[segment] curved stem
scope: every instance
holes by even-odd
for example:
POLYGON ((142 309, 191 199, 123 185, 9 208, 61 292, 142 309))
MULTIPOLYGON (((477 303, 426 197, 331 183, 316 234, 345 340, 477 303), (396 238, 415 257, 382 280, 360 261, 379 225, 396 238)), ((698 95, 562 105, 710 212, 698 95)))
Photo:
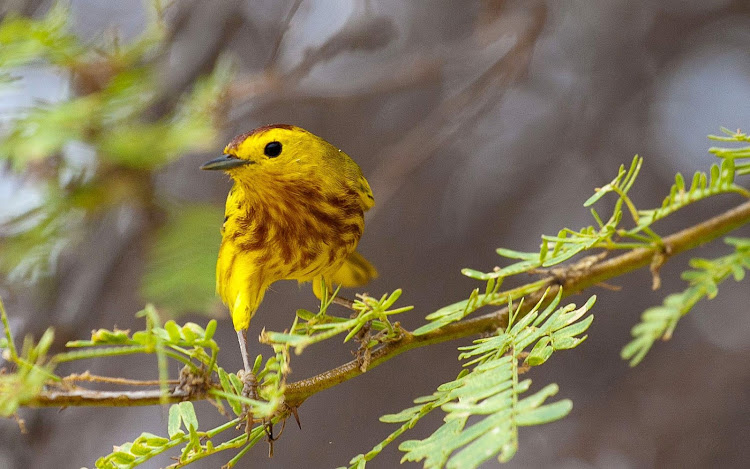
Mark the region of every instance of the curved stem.
MULTIPOLYGON (((410 349, 479 334, 507 326, 507 307, 484 315, 450 324, 421 336, 405 335, 402 339, 387 344, 372 353, 372 357, 368 370, 410 349)), ((579 270, 574 264, 555 277, 548 277, 552 288, 547 297, 554 297, 561 285, 564 289, 563 296, 568 296, 609 279, 649 265, 655 252, 653 248, 637 248, 624 254, 579 270)), ((715 239, 745 224, 750 222, 750 201, 740 205, 704 222, 663 238, 663 246, 669 256, 688 250, 715 239)), ((301 404, 307 397, 357 376, 362 373, 356 360, 345 364, 312 377, 288 384, 285 396, 288 405, 293 406, 301 404)), ((541 299, 544 290, 541 289, 527 297, 518 314, 523 315, 541 299)))

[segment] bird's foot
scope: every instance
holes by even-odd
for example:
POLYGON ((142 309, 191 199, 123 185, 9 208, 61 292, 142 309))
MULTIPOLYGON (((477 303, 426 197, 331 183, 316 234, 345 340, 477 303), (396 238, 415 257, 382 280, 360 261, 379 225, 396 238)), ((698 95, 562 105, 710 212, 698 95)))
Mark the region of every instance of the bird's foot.
MULTIPOLYGON (((271 420, 267 418, 255 419, 249 404, 243 404, 241 413, 239 417, 240 422, 237 429, 244 427, 246 434, 249 435, 255 423, 260 423, 264 428, 270 446, 269 451, 269 457, 273 455, 273 442, 278 439, 283 431, 283 425, 281 431, 278 435, 274 436, 273 431, 273 426, 271 420)), ((240 372, 243 385, 242 396, 250 399, 257 400, 259 399, 257 388, 258 384, 255 375, 251 372, 244 372, 240 372)))
MULTIPOLYGON (((240 371, 239 374, 243 383, 242 396, 254 400, 258 400, 257 384, 257 380, 254 374, 250 371, 240 371)), ((249 404, 243 403, 241 415, 239 415, 240 421, 238 428, 244 426, 247 434, 249 434, 252 429, 254 422, 252 410, 249 404)))

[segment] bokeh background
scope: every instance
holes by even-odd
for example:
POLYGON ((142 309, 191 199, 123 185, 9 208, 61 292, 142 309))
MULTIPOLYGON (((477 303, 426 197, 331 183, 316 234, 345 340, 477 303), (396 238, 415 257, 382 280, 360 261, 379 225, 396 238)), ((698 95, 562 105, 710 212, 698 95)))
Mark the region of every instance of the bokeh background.
MULTIPOLYGON (((370 181, 376 197, 359 250, 376 264, 381 276, 366 289, 373 295, 403 287, 402 303, 416 306, 400 320, 408 329, 420 325, 431 310, 466 297, 476 284, 459 273, 462 266, 486 270, 500 263, 495 247, 536 250, 540 235, 592 223, 581 203, 636 153, 646 158, 635 201, 645 207, 659 205, 676 171, 706 170, 712 161, 705 136, 723 127, 747 129, 750 118, 750 5, 746 0, 581 1, 323 0, 285 1, 179 0, 163 12, 164 36, 136 61, 102 55, 74 67, 45 59, 8 68, 17 79, 0 90, 0 148, 10 161, 0 164, 0 247, 4 272, 0 286, 17 337, 55 326, 58 345, 101 327, 142 328, 134 314, 149 300, 181 321, 221 318, 217 335, 223 367, 242 368, 231 321, 212 295, 213 264, 228 181, 217 174, 198 171, 199 164, 217 155, 231 136, 270 122, 294 123, 322 136, 354 157, 370 181), (98 93, 123 69, 134 74, 122 87, 143 99, 106 104, 128 110, 84 128, 89 108, 82 108, 77 123, 37 137, 28 148, 12 129, 30 110, 98 93), (32 208, 48 229, 17 225, 32 208), (133 122, 160 123, 172 130, 152 136, 133 122), (196 94, 196 83, 208 83, 205 95, 196 94), (17 242, 24 228, 34 233, 17 242)), ((508 467, 748 467, 750 463, 750 287, 729 281, 716 299, 699 304, 679 325, 672 341, 658 344, 642 364, 633 370, 618 356, 641 312, 684 286, 679 277, 688 257, 680 256, 663 267, 663 289, 652 293, 647 271, 615 280, 621 291, 600 290, 588 342, 530 373, 536 387, 555 381, 575 404, 571 416, 552 425, 522 430, 520 451, 508 467)), ((410 351, 360 377, 310 398, 300 410, 302 430, 289 426, 270 460, 260 444, 241 463, 242 467, 336 467, 380 441, 393 429, 377 417, 403 409, 459 372, 456 349, 467 340, 410 351)), ((0 468, 91 467, 95 459, 145 431, 164 435, 167 415, 157 407, 23 411, 29 434, 20 434, 14 421, 0 421, 0 468)), ((140 1, 71 0, 69 30, 90 48, 119 41, 125 48, 142 39, 154 17, 151 6, 140 1)), ((252 325, 250 334, 287 328, 297 307, 315 308, 309 289, 290 282, 274 285, 252 325)), ((351 359, 351 347, 333 340, 293 357, 291 380, 310 376, 351 359)), ((93 373, 143 378, 154 377, 155 359, 125 358, 85 364, 93 373)), ((655 227, 664 235, 738 202, 734 196, 695 206, 655 227)), ((0 15, 45 16, 51 2, 36 0, 2 0, 0 15)), ((394 443, 371 466, 395 467, 401 457, 394 443)), ((411 438, 428 436, 441 419, 437 412, 412 431, 411 438)), ((202 425, 219 424, 223 418, 206 403, 198 404, 202 425)), ((703 257, 728 252, 720 242, 694 253, 703 257)), ((227 459, 221 454, 194 467, 219 467, 227 459)))

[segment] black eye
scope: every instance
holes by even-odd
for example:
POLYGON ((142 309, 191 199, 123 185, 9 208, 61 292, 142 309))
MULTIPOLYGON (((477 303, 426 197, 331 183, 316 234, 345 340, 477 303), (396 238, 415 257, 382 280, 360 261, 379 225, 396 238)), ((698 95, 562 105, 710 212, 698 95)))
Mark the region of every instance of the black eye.
POLYGON ((264 154, 269 157, 273 158, 279 156, 282 150, 282 145, 279 141, 274 141, 267 144, 264 149, 264 154))

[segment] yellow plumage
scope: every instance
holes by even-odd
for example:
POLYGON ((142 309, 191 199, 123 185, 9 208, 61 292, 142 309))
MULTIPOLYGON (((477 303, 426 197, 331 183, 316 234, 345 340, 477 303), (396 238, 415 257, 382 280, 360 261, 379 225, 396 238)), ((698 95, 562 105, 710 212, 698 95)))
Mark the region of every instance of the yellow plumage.
POLYGON ((364 228, 363 213, 374 204, 372 192, 358 165, 346 154, 324 140, 300 128, 287 125, 273 125, 259 128, 235 138, 224 150, 225 155, 204 165, 203 169, 220 169, 226 171, 235 182, 227 198, 220 251, 216 269, 218 293, 230 311, 235 329, 239 331, 247 329, 269 286, 278 280, 290 279, 302 282, 313 281, 315 295, 320 296, 321 279, 330 287, 337 284, 349 287, 363 285, 377 274, 375 269, 355 250, 364 228))

